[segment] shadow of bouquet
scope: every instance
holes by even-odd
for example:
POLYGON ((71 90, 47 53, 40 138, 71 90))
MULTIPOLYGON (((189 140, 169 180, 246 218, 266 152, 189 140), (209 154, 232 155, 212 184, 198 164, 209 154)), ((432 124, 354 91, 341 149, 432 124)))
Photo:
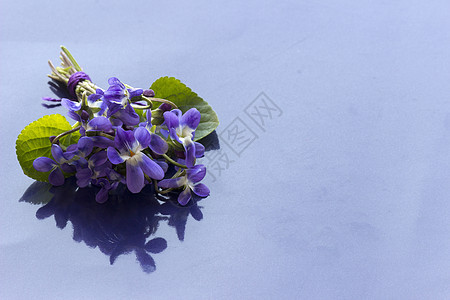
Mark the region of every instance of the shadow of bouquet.
POLYGON ((73 239, 78 242, 84 242, 88 247, 96 248, 109 257, 111 266, 120 255, 134 253, 143 271, 149 274, 157 269, 152 255, 164 251, 167 247, 167 242, 164 238, 155 236, 161 222, 166 222, 170 226, 175 228, 179 240, 184 241, 186 224, 190 214, 197 221, 202 219, 203 215, 197 203, 200 199, 192 199, 188 206, 180 206, 177 201, 177 194, 169 194, 164 197, 156 196, 151 185, 147 186, 141 193, 135 194, 130 193, 125 186, 119 186, 115 192, 110 194, 108 201, 102 204, 95 202, 95 195, 100 188, 92 186, 80 189, 77 185, 75 178, 68 178, 63 186, 55 187, 47 183, 35 182, 25 192, 20 201, 42 205, 36 212, 37 219, 46 219, 53 215, 56 222, 56 226, 61 229, 65 228, 70 220, 73 227, 73 239))

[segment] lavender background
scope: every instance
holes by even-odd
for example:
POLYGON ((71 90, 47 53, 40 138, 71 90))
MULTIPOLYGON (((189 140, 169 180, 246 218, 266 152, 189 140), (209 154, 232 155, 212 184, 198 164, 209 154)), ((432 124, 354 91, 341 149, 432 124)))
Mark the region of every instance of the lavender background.
POLYGON ((450 114, 450 5, 448 1, 201 1, 187 2, 165 1, 79 1, 75 2, 43 1, 28 2, 4 0, 0 4, 0 86, 1 112, 0 292, 0 299, 162 299, 450 299, 450 114), (185 240, 180 243, 171 227, 161 225, 157 233, 168 241, 168 248, 154 257, 158 269, 152 274, 142 273, 133 255, 121 256, 112 267, 103 253, 72 240, 72 228, 58 230, 53 219, 37 220, 35 214, 38 207, 18 201, 32 180, 23 175, 15 157, 14 142, 23 127, 45 114, 64 111, 60 108, 50 112, 40 106, 40 97, 52 95, 47 85, 47 59, 57 62, 60 44, 67 46, 96 83, 104 87, 108 77, 114 76, 137 87, 148 87, 157 77, 169 75, 179 78, 211 104, 220 117, 219 135, 238 118, 257 136, 238 156, 222 141, 221 148, 233 162, 215 179, 210 174, 205 180, 213 194, 201 202, 204 220, 187 219, 185 240), (244 110, 263 91, 281 110, 261 128, 250 119, 244 110))

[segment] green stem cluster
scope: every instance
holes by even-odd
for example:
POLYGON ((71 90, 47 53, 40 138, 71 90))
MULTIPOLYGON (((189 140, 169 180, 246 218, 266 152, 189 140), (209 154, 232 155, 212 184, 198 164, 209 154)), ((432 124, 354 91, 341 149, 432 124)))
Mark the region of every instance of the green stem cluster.
MULTIPOLYGON (((63 46, 61 46, 62 51, 60 52, 61 66, 55 67, 49 59, 48 63, 52 71, 52 72, 48 77, 63 83, 67 86, 70 76, 77 72, 82 71, 82 69, 68 50, 68 49, 63 46)), ((96 93, 96 91, 99 87, 95 85, 95 84, 88 80, 83 80, 78 83, 75 92, 78 98, 81 99, 83 95, 89 96, 96 93)), ((142 95, 140 97, 136 97, 137 99, 131 102, 144 101, 148 104, 145 106, 141 106, 133 105, 133 108, 142 110, 149 109, 153 108, 152 102, 166 103, 170 105, 174 108, 179 108, 171 101, 166 99, 149 97, 142 95)), ((129 89, 133 87, 126 85, 129 89)))
MULTIPOLYGON (((47 76, 62 83, 64 83, 66 86, 71 75, 79 71, 82 71, 82 69, 78 64, 69 51, 63 46, 61 46, 62 51, 60 52, 61 66, 55 67, 49 59, 48 63, 53 73, 47 76)), ((79 83, 75 91, 79 99, 85 93, 88 95, 94 94, 98 87, 90 81, 84 80, 79 83)))

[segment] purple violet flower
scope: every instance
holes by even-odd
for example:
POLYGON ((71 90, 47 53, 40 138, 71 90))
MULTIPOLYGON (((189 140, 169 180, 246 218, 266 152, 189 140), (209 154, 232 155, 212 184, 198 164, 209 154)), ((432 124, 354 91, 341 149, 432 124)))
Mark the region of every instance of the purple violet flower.
POLYGON ((94 154, 87 160, 80 158, 81 163, 77 164, 77 174, 76 172, 77 183, 79 187, 84 187, 88 186, 92 179, 96 179, 104 177, 108 174, 108 170, 112 167, 111 163, 107 159, 107 152, 103 150, 94 154))
POLYGON ((81 103, 79 102, 70 100, 66 98, 62 98, 61 101, 62 106, 66 108, 68 110, 68 114, 70 118, 74 119, 75 121, 82 122, 83 120, 85 121, 88 119, 89 115, 85 115, 83 119, 79 113, 77 113, 81 108, 81 103))
MULTIPOLYGON (((151 143, 151 137, 148 131, 144 127, 139 127, 132 131, 126 131, 120 128, 117 129, 115 140, 115 147, 108 147, 107 151, 107 155, 110 161, 115 165, 126 162, 126 181, 128 189, 133 193, 137 193, 141 191, 144 186, 144 173, 153 179, 159 180, 164 177, 164 172, 160 165, 158 164, 141 151, 147 148, 151 143)), ((155 151, 161 152, 161 149, 151 149, 155 151)))
POLYGON ((68 115, 73 119, 81 123, 80 133, 82 136, 85 135, 86 131, 103 131, 107 132, 112 129, 112 125, 108 118, 101 116, 95 117, 89 120, 89 114, 84 111, 80 114, 76 113, 81 109, 81 103, 69 100, 64 98, 62 101, 63 106, 68 109, 68 115))
POLYGON ((55 186, 59 186, 64 184, 64 176, 62 171, 68 173, 72 173, 75 171, 74 167, 69 165, 67 162, 73 157, 73 153, 64 153, 60 146, 56 144, 52 144, 51 151, 54 160, 47 157, 42 157, 36 158, 33 162, 33 167, 38 171, 43 172, 47 172, 52 171, 49 175, 48 179, 51 184, 55 186))
POLYGON ((103 148, 107 148, 110 146, 114 146, 114 141, 106 137, 102 136, 93 136, 89 138, 93 141, 93 145, 94 147, 103 148))
POLYGON ((97 143, 97 137, 87 137, 85 136, 80 138, 77 144, 70 145, 67 149, 66 154, 70 153, 73 157, 77 159, 70 163, 76 167, 77 186, 84 187, 88 186, 92 179, 96 179, 107 175, 112 166, 110 162, 107 159, 107 151, 102 150, 91 155, 92 152, 97 143))
POLYGON ((161 180, 158 184, 159 187, 164 188, 178 188, 183 187, 184 190, 179 194, 178 198, 178 202, 182 205, 186 205, 191 198, 191 192, 192 192, 201 197, 207 197, 210 193, 209 188, 204 184, 199 182, 204 178, 206 174, 206 169, 204 165, 197 165, 193 167, 186 170, 186 174, 183 176, 175 178, 161 180))
POLYGON ((151 138, 149 146, 151 150, 157 154, 161 155, 166 153, 168 150, 168 145, 166 141, 160 136, 155 133, 155 127, 154 129, 151 123, 151 110, 147 110, 146 114, 147 120, 146 122, 143 122, 139 124, 140 126, 145 128, 149 133, 151 138))
POLYGON ((100 116, 99 117, 95 117, 85 124, 80 129, 80 134, 83 135, 88 131, 99 131, 108 132, 112 130, 112 125, 110 121, 106 117, 100 116))
POLYGON ((98 116, 102 116, 108 107, 107 102, 108 101, 103 101, 97 102, 97 100, 102 100, 104 94, 103 90, 99 89, 96 89, 96 93, 88 96, 88 101, 91 103, 96 104, 97 107, 101 109, 95 114, 98 116))
MULTIPOLYGON (((186 167, 193 167, 195 163, 195 157, 201 156, 203 155, 202 151, 196 153, 196 146, 200 144, 193 141, 195 135, 195 131, 198 126, 200 122, 201 116, 199 111, 195 108, 191 108, 183 115, 180 109, 175 109, 171 111, 167 111, 163 114, 165 121, 164 123, 168 128, 171 139, 176 141, 183 145, 185 149, 186 167)), ((204 153, 204 146, 203 151, 204 153)))
POLYGON ((142 95, 144 90, 140 89, 127 89, 123 83, 118 79, 112 76, 108 81, 110 87, 104 92, 98 88, 95 94, 89 95, 88 100, 92 102, 102 99, 102 101, 98 115, 103 115, 107 107, 106 116, 108 119, 112 116, 120 120, 126 125, 133 126, 138 124, 140 119, 138 113, 137 115, 130 103, 130 99, 142 95))

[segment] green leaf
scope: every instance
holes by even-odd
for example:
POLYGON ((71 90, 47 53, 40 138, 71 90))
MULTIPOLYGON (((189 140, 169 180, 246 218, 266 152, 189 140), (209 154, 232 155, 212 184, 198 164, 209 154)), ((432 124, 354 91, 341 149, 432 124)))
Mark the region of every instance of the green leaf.
MULTIPOLYGON (((198 140, 206 136, 216 129, 219 124, 218 118, 211 106, 188 87, 177 79, 173 77, 161 77, 154 82, 150 87, 155 93, 155 97, 169 100, 176 104, 180 110, 184 113, 189 109, 194 107, 200 111, 201 115, 200 123, 195 134, 195 140, 198 140)), ((158 107, 161 103, 154 102, 154 108, 158 107)))
MULTIPOLYGON (((36 180, 41 181, 48 182, 48 178, 49 172, 39 172, 35 170, 32 164, 35 159, 39 157, 48 157, 53 159, 51 152, 51 143, 49 137, 52 136, 56 136, 73 128, 63 115, 56 114, 45 116, 30 124, 23 129, 16 142, 16 155, 24 173, 26 175, 36 180)), ((67 146, 77 142, 80 136, 78 131, 77 132, 67 135, 60 139, 60 145, 67 146)))

